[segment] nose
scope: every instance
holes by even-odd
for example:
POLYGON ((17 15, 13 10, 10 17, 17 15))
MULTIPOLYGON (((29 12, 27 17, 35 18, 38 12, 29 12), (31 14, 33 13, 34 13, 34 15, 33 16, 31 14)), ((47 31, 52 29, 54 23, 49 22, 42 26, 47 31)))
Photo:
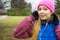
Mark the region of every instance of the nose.
POLYGON ((42 13, 45 11, 43 9, 39 11, 42 13))
POLYGON ((44 11, 42 10, 41 9, 40 14, 44 14, 44 11))

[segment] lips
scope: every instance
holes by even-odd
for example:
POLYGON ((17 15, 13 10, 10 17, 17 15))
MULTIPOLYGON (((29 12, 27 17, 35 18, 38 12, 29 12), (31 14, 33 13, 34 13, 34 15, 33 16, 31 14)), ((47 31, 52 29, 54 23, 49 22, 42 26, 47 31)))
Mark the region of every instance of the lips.
POLYGON ((42 18, 43 18, 46 16, 44 15, 39 16, 42 18))

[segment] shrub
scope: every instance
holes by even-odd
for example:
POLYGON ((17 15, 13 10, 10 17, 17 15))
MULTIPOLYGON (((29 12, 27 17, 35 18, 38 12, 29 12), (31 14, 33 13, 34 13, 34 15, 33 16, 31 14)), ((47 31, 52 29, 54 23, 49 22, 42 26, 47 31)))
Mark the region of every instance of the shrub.
POLYGON ((8 16, 27 16, 31 14, 31 10, 29 9, 23 9, 13 8, 7 11, 7 13, 8 16))

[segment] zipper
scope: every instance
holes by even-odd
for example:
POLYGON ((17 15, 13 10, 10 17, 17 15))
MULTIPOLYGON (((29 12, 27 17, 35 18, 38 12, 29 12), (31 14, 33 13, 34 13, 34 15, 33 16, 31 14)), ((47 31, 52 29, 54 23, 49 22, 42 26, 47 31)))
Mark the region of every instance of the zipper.
MULTIPOLYGON (((44 32, 47 27, 48 23, 46 23, 45 27, 40 33, 40 37, 42 36, 43 30, 44 32)), ((39 39, 41 40, 41 38, 39 39)), ((40 29, 41 31, 41 28, 40 29)))

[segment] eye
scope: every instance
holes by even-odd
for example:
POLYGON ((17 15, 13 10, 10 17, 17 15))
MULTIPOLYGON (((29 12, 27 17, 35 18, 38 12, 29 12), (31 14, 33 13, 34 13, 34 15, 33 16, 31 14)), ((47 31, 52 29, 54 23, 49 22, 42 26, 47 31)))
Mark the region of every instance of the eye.
POLYGON ((48 9, 44 7, 44 10, 48 10, 48 9))
POLYGON ((44 8, 44 10, 49 10, 46 8, 44 8))
POLYGON ((41 10, 41 8, 37 9, 40 10, 41 10))

